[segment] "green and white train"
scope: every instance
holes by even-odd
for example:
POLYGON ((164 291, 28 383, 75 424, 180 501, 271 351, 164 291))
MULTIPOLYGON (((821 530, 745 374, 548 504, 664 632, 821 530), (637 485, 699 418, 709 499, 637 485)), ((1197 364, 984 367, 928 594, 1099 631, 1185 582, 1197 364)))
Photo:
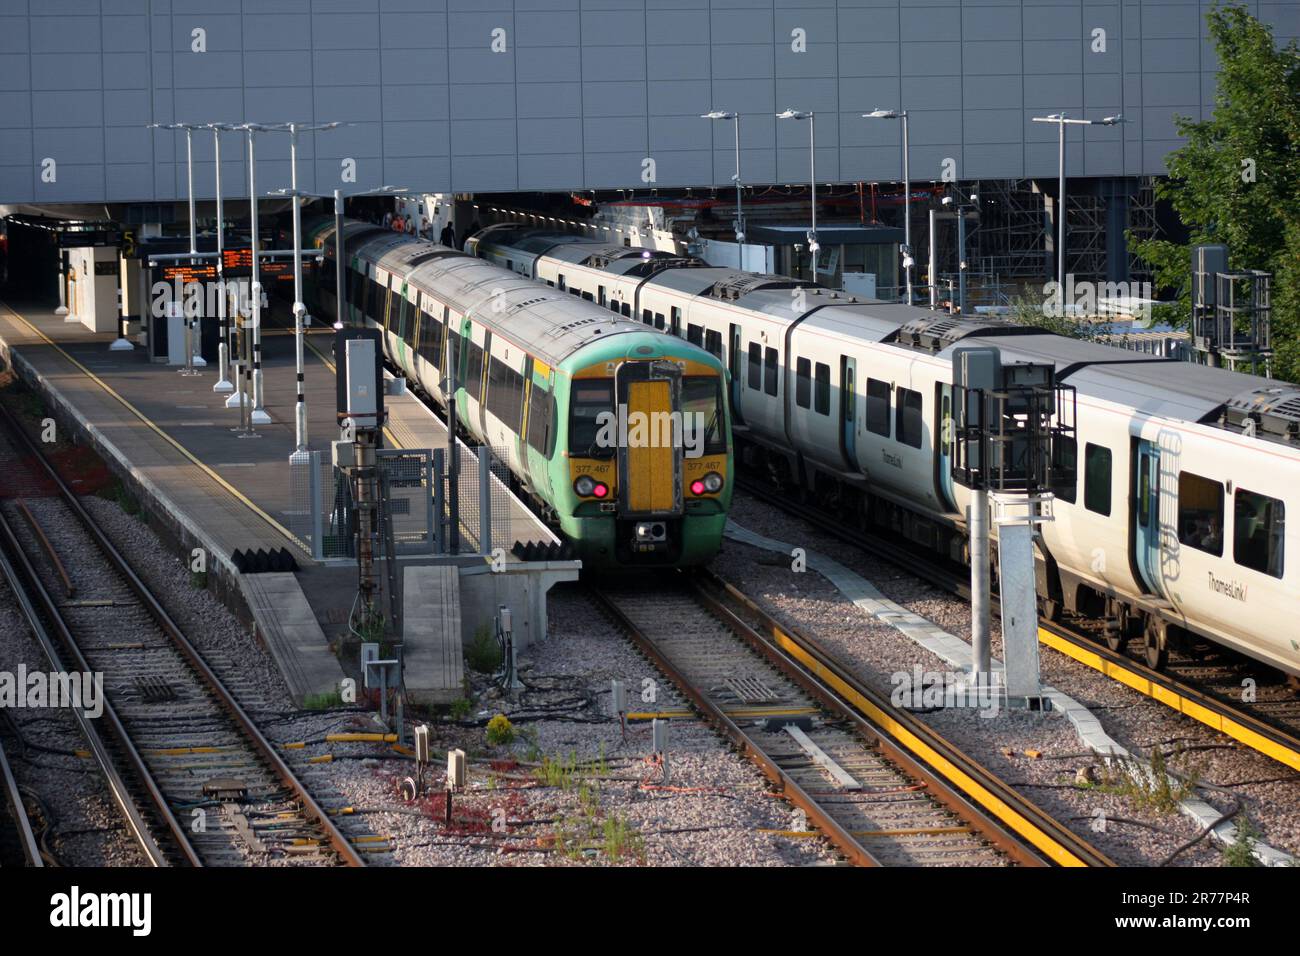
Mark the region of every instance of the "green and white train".
MULTIPOLYGON (((454 363, 458 420, 474 440, 493 446, 541 513, 573 544, 585 567, 598 570, 705 564, 719 549, 732 493, 733 458, 725 370, 714 356, 700 348, 456 250, 364 223, 344 220, 346 321, 382 329, 387 359, 444 408, 448 363, 454 363)), ((325 219, 308 226, 305 242, 323 250, 325 259, 308 293, 317 314, 336 315, 334 220, 325 219)))

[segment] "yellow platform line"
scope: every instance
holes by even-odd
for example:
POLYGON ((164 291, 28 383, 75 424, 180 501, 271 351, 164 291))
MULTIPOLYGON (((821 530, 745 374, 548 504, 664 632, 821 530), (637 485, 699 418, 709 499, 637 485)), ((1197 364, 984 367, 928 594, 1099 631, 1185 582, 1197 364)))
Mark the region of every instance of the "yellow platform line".
POLYGON ((151 430, 166 441, 192 463, 291 542, 298 542, 297 537, 215 471, 187 449, 146 416, 129 401, 67 352, 30 321, 7 305, 6 310, 25 325, 66 360, 121 404, 151 430))
POLYGON ((1039 628, 1038 636, 1041 643, 1166 706, 1173 710, 1227 735, 1293 769, 1300 770, 1300 751, 1264 736, 1247 725, 1212 710, 1174 691, 1159 685, 1121 665, 1108 660, 1098 653, 1082 647, 1043 628, 1039 628))

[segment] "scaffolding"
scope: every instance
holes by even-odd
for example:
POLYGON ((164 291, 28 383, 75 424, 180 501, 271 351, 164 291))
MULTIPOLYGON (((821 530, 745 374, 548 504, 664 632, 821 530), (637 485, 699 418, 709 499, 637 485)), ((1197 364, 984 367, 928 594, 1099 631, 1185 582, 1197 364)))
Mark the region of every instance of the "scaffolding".
MULTIPOLYGON (((1156 213, 1155 177, 1140 177, 1138 186, 1130 198, 1128 213, 1128 230, 1135 240, 1143 241, 1155 238, 1158 233, 1156 213)), ((1151 265, 1138 258, 1130 243, 1128 249, 1128 272, 1130 281, 1152 282, 1154 277, 1151 265)))
MULTIPOLYGON (((1003 284, 1042 280, 1055 273, 1050 243, 1054 230, 1045 195, 1034 180, 1026 179, 979 180, 974 188, 981 198, 978 227, 970 232, 972 273, 996 278, 1003 284)), ((1107 197, 1080 190, 1067 194, 1067 272, 1085 279, 1102 278, 1107 275, 1107 197)), ((1140 177, 1127 199, 1126 229, 1137 239, 1149 239, 1156 235, 1154 177, 1140 177)), ((1151 281, 1151 269, 1128 248, 1127 254, 1129 281, 1151 281)), ((942 262, 940 272, 955 268, 955 263, 942 262)), ((940 244, 947 238, 940 229, 940 244)))
POLYGON ((973 235, 975 241, 973 258, 978 264, 978 272, 1011 281, 1039 278, 1044 275, 1046 259, 1046 210, 1042 194, 1035 187, 1033 181, 1025 179, 1006 180, 977 181, 976 190, 981 198, 980 227, 973 235))

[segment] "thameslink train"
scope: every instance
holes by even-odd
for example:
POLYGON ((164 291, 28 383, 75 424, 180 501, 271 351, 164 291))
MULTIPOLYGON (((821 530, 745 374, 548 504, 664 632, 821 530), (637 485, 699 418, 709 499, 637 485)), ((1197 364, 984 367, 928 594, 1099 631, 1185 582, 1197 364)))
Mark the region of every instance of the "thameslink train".
MULTIPOLYGON (((543 514, 571 541, 588 569, 691 566, 707 562, 719 548, 732 493, 733 462, 724 368, 710 353, 523 278, 454 249, 348 219, 343 226, 348 319, 382 329, 386 357, 444 408, 446 371, 454 365, 458 419, 473 439, 492 446, 543 514)), ((334 220, 309 224, 305 239, 326 256, 309 293, 323 313, 336 315, 334 220)))
POLYGON ((953 351, 958 348, 996 346, 1004 363, 1051 363, 1058 381, 1075 389, 1075 432, 1055 453, 1074 464, 1078 477, 1055 491, 1054 520, 1043 524, 1035 542, 1037 583, 1044 617, 1055 618, 1063 609, 1103 617, 1107 642, 1114 650, 1140 636, 1147 664, 1163 668, 1170 643, 1197 636, 1235 649, 1293 675, 1300 675, 1300 630, 1293 620, 1300 603, 1300 562, 1284 560, 1300 548, 1297 531, 1286 526, 1287 509, 1300 507, 1300 388, 1275 381, 1073 339, 998 320, 953 317, 904 305, 862 299, 780 277, 751 274, 655 252, 658 269, 637 268, 642 251, 502 223, 478 233, 465 247, 483 258, 703 347, 728 368, 735 443, 743 463, 768 468, 778 482, 838 509, 845 519, 968 563, 965 517, 971 493, 953 480, 953 351))

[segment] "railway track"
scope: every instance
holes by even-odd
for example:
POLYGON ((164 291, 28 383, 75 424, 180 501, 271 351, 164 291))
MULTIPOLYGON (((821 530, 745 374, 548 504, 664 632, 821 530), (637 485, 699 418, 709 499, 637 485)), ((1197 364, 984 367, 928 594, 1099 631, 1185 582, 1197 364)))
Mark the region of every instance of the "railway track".
POLYGON ((0 868, 18 866, 44 867, 44 860, 19 787, 11 768, 4 747, 4 742, 0 739, 0 868))
MULTIPOLYGON (((1291 768, 1300 771, 1300 708, 1285 700, 1272 700, 1267 703, 1279 714, 1294 714, 1294 721, 1258 713, 1205 686, 1194 674, 1199 669, 1208 674, 1211 670, 1188 662, 1175 662, 1169 671, 1157 671, 1102 642, 1099 623, 1082 620, 1077 624, 1039 620, 1040 642, 1169 707, 1210 727, 1291 768)), ((966 601, 970 599, 969 578, 932 558, 901 548, 894 542, 848 526, 819 509, 785 496, 760 481, 738 478, 738 487, 756 498, 805 521, 832 536, 891 563, 966 601)), ((1235 679, 1218 678, 1219 685, 1240 691, 1241 669, 1233 668, 1235 679)))
POLYGON ((244 708, 187 638, 7 411, 0 406, 0 468, 8 501, 0 502, 0 565, 53 672, 103 675, 103 714, 95 720, 80 708, 71 708, 111 794, 134 838, 153 865, 363 865, 361 857, 250 718, 244 708))
POLYGON ((652 589, 617 581, 594 586, 596 599, 714 727, 756 763, 779 790, 852 863, 862 865, 983 866, 1030 865, 1109 865, 1110 861, 914 720, 887 730, 861 704, 871 692, 852 685, 820 663, 821 651, 809 644, 782 647, 773 622, 719 590, 690 584, 678 573, 652 589), (999 820, 915 754, 917 744, 930 757, 978 780, 984 797, 1001 806, 1005 819, 999 820))

